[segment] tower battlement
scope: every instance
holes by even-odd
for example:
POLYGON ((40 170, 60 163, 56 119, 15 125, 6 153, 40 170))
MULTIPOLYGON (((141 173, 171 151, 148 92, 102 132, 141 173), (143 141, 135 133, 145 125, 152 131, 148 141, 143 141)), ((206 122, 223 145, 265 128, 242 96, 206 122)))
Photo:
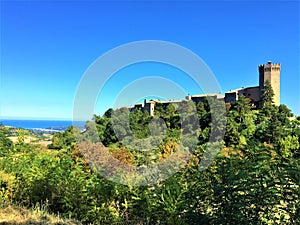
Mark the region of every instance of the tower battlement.
POLYGON ((266 64, 259 65, 259 71, 266 71, 264 72, 273 71, 280 71, 281 65, 278 63, 273 63, 270 61, 266 64))
POLYGON ((279 66, 280 68, 280 63, 273 63, 270 61, 268 61, 267 64, 260 64, 259 67, 270 67, 271 65, 271 67, 275 66, 279 66))

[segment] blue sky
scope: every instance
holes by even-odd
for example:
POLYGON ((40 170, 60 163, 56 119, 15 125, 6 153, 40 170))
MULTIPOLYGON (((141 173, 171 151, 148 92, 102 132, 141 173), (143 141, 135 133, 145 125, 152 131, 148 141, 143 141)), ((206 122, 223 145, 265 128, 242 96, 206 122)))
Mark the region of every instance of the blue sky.
MULTIPOLYGON (((130 42, 144 40, 160 40, 173 42, 189 49, 201 57, 213 72, 220 85, 222 93, 235 88, 258 85, 258 65, 270 61, 281 64, 281 103, 287 105, 295 114, 300 115, 299 40, 299 1, 1 1, 1 94, 0 117, 59 119, 72 119, 73 103, 77 88, 82 77, 89 66, 100 56, 111 49, 130 42)), ((202 91, 180 71, 163 65, 146 64, 131 66, 115 74, 100 92, 95 108, 95 114, 102 114, 108 108, 113 106, 116 95, 133 80, 153 75, 164 77, 175 82, 184 89, 186 93, 196 94, 202 91)))

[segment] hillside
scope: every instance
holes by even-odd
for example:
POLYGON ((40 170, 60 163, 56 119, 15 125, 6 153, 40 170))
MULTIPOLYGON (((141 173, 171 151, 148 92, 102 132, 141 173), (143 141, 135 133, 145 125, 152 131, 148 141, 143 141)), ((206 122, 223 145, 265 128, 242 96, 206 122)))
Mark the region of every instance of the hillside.
POLYGON ((13 142, 8 138, 12 135, 7 128, 0 126, 0 201, 2 221, 7 223, 34 224, 39 222, 48 224, 63 223, 70 224, 78 222, 62 220, 45 212, 50 212, 63 218, 72 218, 84 224, 154 225, 243 224, 257 225, 278 224, 300 224, 300 197, 299 193, 300 181, 300 117, 294 118, 292 112, 285 105, 275 106, 272 102, 272 93, 271 89, 264 94, 261 108, 255 108, 249 99, 241 97, 236 103, 222 105, 220 101, 206 100, 195 105, 187 101, 181 106, 184 112, 177 106, 156 104, 155 115, 151 116, 146 112, 135 110, 129 112, 123 108, 116 110, 109 109, 103 116, 94 115, 94 120, 86 123, 84 133, 75 127, 69 127, 66 131, 55 133, 47 147, 37 143, 26 141, 29 134, 22 130, 17 131, 17 141, 13 142), (217 113, 213 119, 212 112, 222 106, 226 114, 217 113), (23 207, 11 207, 17 205, 23 207))

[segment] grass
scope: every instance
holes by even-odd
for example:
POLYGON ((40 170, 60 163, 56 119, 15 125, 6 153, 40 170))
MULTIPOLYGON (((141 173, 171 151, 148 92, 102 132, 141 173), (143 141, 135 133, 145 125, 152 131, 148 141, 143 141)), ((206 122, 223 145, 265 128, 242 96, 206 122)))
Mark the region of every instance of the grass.
POLYGON ((1 207, 0 210, 0 224, 3 225, 77 225, 82 224, 79 222, 74 220, 66 219, 61 218, 57 215, 50 214, 43 210, 37 209, 29 209, 22 207, 18 206, 14 206, 8 205, 10 206, 1 207))
MULTIPOLYGON (((53 142, 52 141, 53 134, 45 134, 35 133, 31 133, 25 130, 26 134, 24 138, 24 142, 27 143, 32 143, 39 144, 43 147, 46 147, 53 142)), ((18 141, 18 136, 15 128, 10 128, 10 133, 11 133, 8 137, 13 143, 17 143, 18 141)))

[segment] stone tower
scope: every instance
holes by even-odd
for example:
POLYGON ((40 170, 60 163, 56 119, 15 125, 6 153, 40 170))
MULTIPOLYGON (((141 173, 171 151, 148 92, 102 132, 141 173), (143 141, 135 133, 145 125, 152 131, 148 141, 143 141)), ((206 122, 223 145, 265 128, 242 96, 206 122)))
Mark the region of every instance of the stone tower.
POLYGON ((273 64, 269 61, 268 63, 263 65, 259 65, 259 87, 260 97, 261 99, 262 91, 262 90, 266 81, 269 81, 271 85, 274 92, 274 96, 273 100, 275 105, 279 106, 280 104, 280 64, 273 64))

